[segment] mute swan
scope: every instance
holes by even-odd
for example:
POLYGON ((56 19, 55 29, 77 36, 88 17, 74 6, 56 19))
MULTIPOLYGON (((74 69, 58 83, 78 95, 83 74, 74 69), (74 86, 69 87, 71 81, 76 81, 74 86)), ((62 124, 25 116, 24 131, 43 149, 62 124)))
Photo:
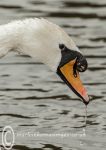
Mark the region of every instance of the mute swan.
POLYGON ((80 97, 85 104, 89 104, 89 98, 86 90, 82 84, 82 83, 79 76, 79 72, 84 72, 87 68, 87 62, 85 58, 79 50, 78 48, 70 37, 63 30, 63 29, 58 26, 57 25, 50 22, 45 19, 40 19, 37 18, 33 19, 28 19, 10 22, 10 23, 3 25, 0 26, 0 58, 4 56, 10 51, 17 51, 28 55, 34 58, 35 58, 49 66, 51 70, 56 72, 65 83, 71 88, 74 93, 80 97))

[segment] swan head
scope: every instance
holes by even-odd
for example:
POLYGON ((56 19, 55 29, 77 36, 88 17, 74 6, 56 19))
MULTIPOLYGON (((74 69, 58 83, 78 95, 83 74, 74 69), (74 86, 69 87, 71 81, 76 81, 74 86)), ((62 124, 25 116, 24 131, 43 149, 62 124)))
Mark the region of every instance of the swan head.
POLYGON ((57 73, 60 77, 78 97, 80 97, 83 102, 87 105, 89 102, 89 98, 87 92, 80 79, 80 77, 79 73, 82 72, 86 71, 86 70, 88 66, 87 60, 86 59, 79 51, 75 51, 70 49, 65 45, 63 44, 59 44, 59 47, 61 51, 61 60, 57 69, 57 73))
MULTIPOLYGON (((51 70, 57 72, 57 73, 61 78, 72 90, 76 95, 80 97, 85 104, 89 104, 89 98, 87 94, 87 92, 80 79, 80 72, 84 72, 87 68, 88 65, 86 59, 83 55, 79 50, 73 40, 68 36, 66 32, 62 31, 64 30, 58 26, 57 25, 50 22, 45 19, 39 19, 37 18, 33 19, 27 19, 23 21, 17 21, 9 24, 3 29, 7 28, 6 31, 9 35, 15 35, 8 38, 10 40, 8 44, 9 45, 3 44, 3 46, 11 47, 11 43, 13 43, 13 47, 17 47, 18 50, 19 48, 19 52, 21 52, 35 58, 39 61, 43 62, 44 64, 48 65, 51 70), (17 41, 17 37, 19 37, 18 39, 17 41), (11 26, 11 31, 10 29, 11 26)), ((7 35, 6 38, 8 37, 7 35)))
MULTIPOLYGON (((38 25, 37 27, 36 34, 34 34, 34 38, 36 35, 36 42, 33 42, 40 46, 36 48, 40 50, 38 51, 37 51, 36 55, 41 58, 41 61, 50 67, 51 70, 57 72, 57 73, 60 77, 71 89, 77 96, 81 98, 84 103, 87 104, 89 103, 89 98, 87 94, 87 92, 80 79, 80 75, 79 74, 80 72, 84 72, 87 68, 88 65, 86 59, 77 47, 76 45, 70 36, 61 28, 55 24, 52 23, 44 19, 38 20, 38 25), (39 31, 38 29, 39 27, 39 31)), ((36 45, 34 48, 35 49, 36 45)))

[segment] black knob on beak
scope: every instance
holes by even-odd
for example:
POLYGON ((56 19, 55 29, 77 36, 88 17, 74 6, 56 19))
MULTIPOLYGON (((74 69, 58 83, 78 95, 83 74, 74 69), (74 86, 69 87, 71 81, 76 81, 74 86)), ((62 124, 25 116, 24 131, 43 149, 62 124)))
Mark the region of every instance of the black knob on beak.
POLYGON ((88 65, 87 61, 85 57, 81 55, 81 56, 77 58, 76 63, 76 67, 77 71, 82 72, 86 71, 88 66, 88 65))

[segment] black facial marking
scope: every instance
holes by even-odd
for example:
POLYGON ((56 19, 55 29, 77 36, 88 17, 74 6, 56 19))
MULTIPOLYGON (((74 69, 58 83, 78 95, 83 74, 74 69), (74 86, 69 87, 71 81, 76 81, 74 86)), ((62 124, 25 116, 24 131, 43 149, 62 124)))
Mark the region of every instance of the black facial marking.
POLYGON ((74 51, 69 49, 63 44, 59 44, 59 47, 61 50, 62 57, 59 65, 61 68, 63 66, 70 61, 75 59, 77 56, 77 51, 74 51))
POLYGON ((60 47, 62 56, 61 61, 59 65, 59 67, 62 67, 63 66, 70 61, 76 59, 75 65, 74 65, 73 70, 75 77, 77 73, 76 74, 76 70, 79 72, 83 72, 87 69, 88 65, 88 64, 85 57, 80 53, 80 52, 68 49, 64 44, 59 44, 59 49, 60 47))
POLYGON ((72 91, 81 98, 86 105, 89 103, 87 102, 86 102, 82 96, 75 90, 71 84, 71 83, 68 82, 66 78, 62 73, 60 69, 60 68, 72 60, 76 59, 76 61, 73 67, 73 73, 74 77, 77 77, 77 73, 80 72, 84 72, 87 68, 88 65, 86 59, 80 52, 68 49, 64 44, 59 44, 59 48, 61 49, 61 53, 62 55, 60 63, 57 69, 57 73, 60 77, 69 87, 69 89, 70 87, 72 91))

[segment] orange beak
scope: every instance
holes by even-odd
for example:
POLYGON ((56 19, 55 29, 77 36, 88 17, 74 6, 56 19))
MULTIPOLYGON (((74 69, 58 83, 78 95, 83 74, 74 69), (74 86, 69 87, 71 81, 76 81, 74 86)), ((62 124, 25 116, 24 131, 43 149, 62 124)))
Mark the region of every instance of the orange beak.
POLYGON ((59 70, 61 78, 65 81, 75 94, 79 96, 87 106, 88 102, 89 104, 89 98, 87 92, 80 79, 79 73, 77 71, 77 77, 74 76, 73 71, 73 67, 75 63, 76 59, 72 60, 71 61, 67 63, 63 66, 59 68, 60 72, 59 70))

